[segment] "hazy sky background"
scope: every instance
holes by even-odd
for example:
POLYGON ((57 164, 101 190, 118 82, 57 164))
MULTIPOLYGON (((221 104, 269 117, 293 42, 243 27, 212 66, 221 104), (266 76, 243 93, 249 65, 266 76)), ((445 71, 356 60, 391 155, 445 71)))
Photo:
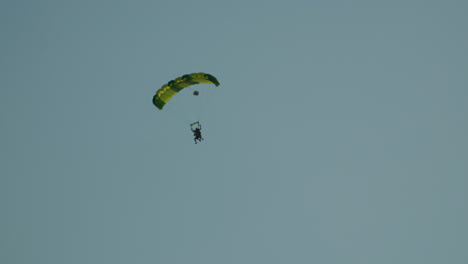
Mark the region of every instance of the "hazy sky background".
POLYGON ((428 1, 404 0, 382 1, 256 1, 96 0, 62 1, 3 0, 0 4, 0 136, 0 264, 158 263, 163 264, 336 264, 340 263, 357 264, 467 264, 468 258, 468 2, 460 0, 428 1), (182 92, 160 112, 151 103, 152 95, 167 81, 191 72, 207 72, 217 77, 222 86, 200 85, 198 98, 182 92), (194 117, 202 121, 205 140, 196 146, 188 125, 194 117), (203 100, 203 110, 193 106, 194 100, 203 100))

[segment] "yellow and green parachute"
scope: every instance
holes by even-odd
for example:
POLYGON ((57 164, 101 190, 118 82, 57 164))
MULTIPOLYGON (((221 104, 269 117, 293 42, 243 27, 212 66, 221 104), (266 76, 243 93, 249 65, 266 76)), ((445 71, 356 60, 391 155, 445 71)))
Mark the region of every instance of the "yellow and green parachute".
POLYGON ((156 93, 153 98, 153 103, 157 108, 161 110, 168 101, 170 101, 173 96, 183 89, 189 86, 202 83, 213 84, 219 86, 220 84, 217 79, 213 76, 209 74, 203 73, 194 73, 190 74, 187 74, 170 81, 162 86, 156 93))

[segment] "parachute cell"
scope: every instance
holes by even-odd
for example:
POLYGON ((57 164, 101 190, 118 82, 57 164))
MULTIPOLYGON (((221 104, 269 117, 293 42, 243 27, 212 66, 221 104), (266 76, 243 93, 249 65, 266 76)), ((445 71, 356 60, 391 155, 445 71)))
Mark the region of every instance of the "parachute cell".
POLYGON ((220 84, 217 79, 213 76, 209 74, 203 73, 193 73, 191 74, 187 74, 170 81, 166 84, 161 87, 156 93, 153 98, 153 103, 158 109, 162 110, 165 104, 170 101, 173 96, 183 89, 189 86, 202 83, 213 84, 219 86, 220 84))

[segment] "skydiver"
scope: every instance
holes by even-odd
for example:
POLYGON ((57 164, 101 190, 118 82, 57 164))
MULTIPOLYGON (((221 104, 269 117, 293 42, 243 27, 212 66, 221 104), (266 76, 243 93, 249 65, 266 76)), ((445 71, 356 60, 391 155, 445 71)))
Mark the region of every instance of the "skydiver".
POLYGON ((192 126, 191 129, 191 130, 194 134, 194 138, 195 144, 197 144, 197 140, 201 142, 201 140, 204 140, 201 135, 201 124, 198 123, 198 128, 197 126, 194 130, 192 126))

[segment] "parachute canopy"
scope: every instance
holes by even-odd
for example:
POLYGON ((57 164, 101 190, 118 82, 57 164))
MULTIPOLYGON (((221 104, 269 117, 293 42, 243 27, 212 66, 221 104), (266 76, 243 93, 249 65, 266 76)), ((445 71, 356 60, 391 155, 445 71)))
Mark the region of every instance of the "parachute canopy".
POLYGON ((170 101, 173 96, 183 89, 191 85, 203 83, 214 84, 218 87, 220 84, 217 79, 213 76, 209 74, 203 73, 193 73, 191 74, 187 74, 170 81, 162 86, 156 93, 153 98, 153 103, 157 108, 161 110, 168 101, 170 101))

